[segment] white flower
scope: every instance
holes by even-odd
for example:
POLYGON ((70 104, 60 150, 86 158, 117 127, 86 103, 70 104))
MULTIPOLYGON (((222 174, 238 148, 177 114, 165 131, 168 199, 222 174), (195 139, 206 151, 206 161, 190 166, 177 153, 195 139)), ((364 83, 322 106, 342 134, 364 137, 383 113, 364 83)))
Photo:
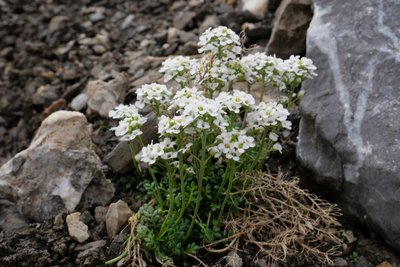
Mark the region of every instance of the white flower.
POLYGON ((160 142, 160 145, 164 151, 164 154, 161 155, 161 158, 168 160, 168 159, 172 159, 177 158, 178 154, 175 147, 176 146, 176 142, 171 140, 170 138, 163 138, 165 139, 160 142))
POLYGON ((137 108, 142 108, 146 105, 152 106, 161 105, 165 105, 169 103, 172 93, 168 90, 166 86, 159 84, 154 83, 150 84, 146 84, 136 90, 137 100, 135 104, 137 108))
POLYGON ((176 143, 169 138, 165 138, 165 139, 158 143, 153 144, 153 143, 147 145, 142 148, 141 152, 139 157, 141 161, 149 165, 151 165, 155 163, 159 157, 160 157, 167 160, 176 158, 178 154, 175 147, 176 143))
POLYGON ((112 127, 110 130, 114 131, 116 136, 122 141, 126 141, 133 140, 138 136, 142 134, 140 128, 148 119, 139 114, 137 108, 133 105, 119 105, 113 110, 109 111, 109 116, 115 119, 120 119, 119 123, 116 127, 112 127))
POLYGON ((181 90, 178 90, 174 96, 170 103, 170 108, 168 109, 184 108, 189 104, 195 102, 200 101, 205 99, 202 92, 200 91, 195 87, 186 87, 181 90))
POLYGON ((276 133, 272 132, 270 132, 269 137, 271 140, 275 142, 278 141, 278 137, 279 137, 276 133))
POLYGON ((221 61, 223 60, 213 59, 212 64, 205 74, 203 72, 203 78, 201 81, 201 85, 206 88, 214 91, 218 89, 219 90, 230 85, 234 82, 237 81, 240 74, 238 64, 236 60, 221 61))
POLYGON ((149 165, 151 165, 155 163, 158 158, 164 154, 164 150, 160 145, 159 143, 154 144, 152 143, 145 146, 143 147, 140 154, 140 161, 141 161, 149 165))
POLYGON ((232 59, 236 57, 241 54, 241 50, 240 39, 238 35, 234 32, 228 28, 224 26, 220 26, 213 29, 211 28, 207 29, 200 37, 198 45, 200 46, 199 53, 210 53, 217 56, 218 59, 232 59))
POLYGON ((255 100, 253 96, 242 91, 236 90, 234 90, 233 93, 223 92, 220 93, 216 99, 220 104, 223 109, 226 109, 233 112, 237 114, 239 113, 241 108, 247 108, 251 107, 255 104, 255 100))
POLYGON ((282 148, 281 144, 277 143, 275 143, 272 148, 273 150, 278 151, 281 153, 282 153, 282 148))
POLYGON ((280 66, 283 62, 283 60, 274 56, 268 56, 264 53, 258 53, 252 54, 242 57, 239 63, 241 67, 243 72, 244 78, 247 82, 251 84, 255 82, 270 82, 275 80, 281 76, 280 71, 280 66))
POLYGON ((313 64, 312 60, 305 57, 300 58, 300 56, 295 56, 291 55, 290 58, 284 61, 281 66, 282 73, 281 74, 281 81, 291 88, 295 88, 299 86, 303 81, 307 79, 311 79, 317 75, 315 72, 316 68, 313 64))
POLYGON ((167 81, 173 80, 179 84, 186 85, 190 84, 194 80, 196 79, 196 74, 198 74, 200 70, 200 64, 196 59, 192 59, 188 57, 180 56, 169 58, 162 63, 162 66, 159 71, 164 74, 164 82, 169 82, 167 81))
POLYGON ((248 127, 258 129, 258 128, 276 125, 279 123, 281 123, 283 127, 289 126, 290 122, 286 120, 289 114, 290 114, 288 110, 283 107, 282 104, 278 104, 277 102, 273 101, 268 103, 264 102, 259 103, 259 105, 255 107, 253 111, 248 113, 247 118, 248 127))
POLYGON ((239 161, 242 154, 248 149, 255 146, 255 141, 253 137, 246 135, 246 130, 237 130, 235 129, 229 132, 224 131, 216 137, 218 144, 215 146, 209 148, 208 151, 216 158, 223 156, 228 159, 231 159, 235 161, 239 161))
POLYGON ((137 108, 133 105, 125 105, 121 104, 119 105, 109 112, 109 117, 115 119, 122 119, 126 117, 130 117, 135 116, 139 113, 138 112, 137 108))

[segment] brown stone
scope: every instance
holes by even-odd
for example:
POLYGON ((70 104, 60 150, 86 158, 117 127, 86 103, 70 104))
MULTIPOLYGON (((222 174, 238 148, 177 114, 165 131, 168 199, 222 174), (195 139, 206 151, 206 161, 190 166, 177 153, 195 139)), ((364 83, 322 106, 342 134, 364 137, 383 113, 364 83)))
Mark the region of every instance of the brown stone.
POLYGON ((273 28, 271 36, 267 45, 266 52, 269 54, 274 54, 279 57, 286 58, 294 54, 299 54, 305 50, 305 40, 308 27, 312 17, 312 12, 311 8, 312 0, 283 0, 275 14, 275 18, 273 24, 273 28))

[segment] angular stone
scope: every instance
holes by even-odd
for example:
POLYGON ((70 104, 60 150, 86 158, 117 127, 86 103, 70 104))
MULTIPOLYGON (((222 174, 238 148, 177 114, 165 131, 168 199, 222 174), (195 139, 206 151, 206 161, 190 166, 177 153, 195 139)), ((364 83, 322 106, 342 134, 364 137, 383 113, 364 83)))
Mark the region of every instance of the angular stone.
POLYGON ((303 166, 312 171, 314 180, 327 186, 343 205, 346 211, 365 223, 379 234, 400 253, 400 214, 399 210, 400 200, 400 122, 399 118, 400 104, 400 76, 398 71, 400 67, 400 20, 392 19, 400 13, 400 2, 396 0, 378 1, 371 0, 337 1, 315 0, 314 17, 308 30, 307 45, 307 56, 313 60, 318 69, 318 77, 303 84, 305 94, 301 103, 301 112, 302 116, 297 149, 297 158, 303 166))
POLYGON ((110 238, 113 238, 119 234, 119 233, 124 227, 128 223, 128 219, 132 216, 133 212, 125 202, 121 200, 118 200, 118 202, 110 204, 108 211, 106 215, 106 223, 107 233, 110 238))
POLYGON ((15 156, 0 168, 0 199, 10 199, 15 203, 18 210, 24 217, 36 221, 42 221, 52 218, 61 212, 70 212, 80 208, 86 209, 96 205, 106 205, 114 195, 114 188, 111 182, 105 178, 102 168, 102 163, 99 157, 94 152, 86 118, 81 112, 58 111, 46 118, 42 123, 29 147, 15 156))
POLYGON ((68 232, 71 238, 76 241, 80 243, 82 243, 86 241, 90 236, 88 232, 88 226, 81 221, 80 220, 80 212, 70 213, 66 218, 66 222, 68 227, 68 232))
POLYGON ((274 54, 279 57, 286 58, 293 54, 299 54, 305 50, 305 42, 307 30, 312 17, 312 12, 311 8, 312 0, 283 0, 275 14, 271 36, 267 45, 266 50, 267 54, 274 54))
POLYGON ((107 82, 101 80, 89 81, 87 87, 88 105, 91 110, 98 112, 100 116, 108 118, 108 114, 110 110, 111 110, 121 102, 123 101, 126 92, 129 86, 129 81, 128 77, 124 74, 117 73, 113 79, 107 82))

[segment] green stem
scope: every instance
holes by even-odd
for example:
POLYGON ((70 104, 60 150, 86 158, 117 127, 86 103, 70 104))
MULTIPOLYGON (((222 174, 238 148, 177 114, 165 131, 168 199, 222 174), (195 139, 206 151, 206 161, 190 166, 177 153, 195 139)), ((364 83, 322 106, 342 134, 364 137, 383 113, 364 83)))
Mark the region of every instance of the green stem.
POLYGON ((128 142, 130 149, 132 161, 135 168, 135 169, 139 175, 141 175, 141 171, 140 170, 137 162, 135 158, 136 155, 133 144, 133 141, 128 141, 128 142))
POLYGON ((124 251, 122 254, 115 258, 105 262, 104 264, 106 265, 110 265, 115 263, 126 257, 128 255, 128 251, 124 251))
POLYGON ((167 215, 165 219, 162 224, 159 234, 158 238, 162 237, 167 231, 164 229, 168 223, 170 217, 173 211, 174 205, 174 201, 175 203, 173 191, 174 187, 174 179, 175 171, 172 171, 170 166, 168 162, 166 161, 164 162, 168 173, 169 189, 169 207, 167 215))
POLYGON ((251 165, 250 169, 247 170, 250 171, 254 170, 255 167, 258 166, 258 162, 263 151, 264 147, 263 148, 266 138, 266 133, 267 133, 266 129, 263 129, 263 133, 261 135, 260 145, 256 146, 259 149, 257 153, 256 157, 251 165))
POLYGON ((232 163, 230 167, 229 174, 229 182, 227 190, 226 189, 224 200, 220 209, 220 212, 218 218, 218 225, 220 224, 223 213, 229 197, 230 195, 231 189, 232 189, 235 172, 235 162, 231 160, 229 161, 232 162, 232 163))
POLYGON ((185 201, 185 171, 183 165, 183 155, 180 151, 178 156, 179 162, 179 171, 180 183, 181 195, 181 206, 180 211, 177 221, 178 223, 183 216, 183 215, 186 208, 185 201))
POLYGON ((220 194, 221 194, 226 182, 228 177, 231 174, 229 174, 231 166, 231 161, 228 161, 228 162, 225 173, 223 177, 223 179, 218 189, 217 194, 214 196, 213 203, 217 197, 218 198, 220 194))
POLYGON ((207 147, 206 140, 206 132, 203 132, 201 138, 202 143, 200 165, 198 175, 198 193, 197 195, 196 204, 189 228, 185 236, 184 240, 186 241, 189 237, 193 229, 199 209, 202 197, 202 189, 203 191, 202 185, 204 173, 207 161, 206 158, 206 145, 207 147))
POLYGON ((155 183, 156 197, 157 202, 162 208, 164 205, 161 195, 160 188, 159 184, 151 167, 150 165, 148 168, 150 174, 152 178, 154 183, 155 183))

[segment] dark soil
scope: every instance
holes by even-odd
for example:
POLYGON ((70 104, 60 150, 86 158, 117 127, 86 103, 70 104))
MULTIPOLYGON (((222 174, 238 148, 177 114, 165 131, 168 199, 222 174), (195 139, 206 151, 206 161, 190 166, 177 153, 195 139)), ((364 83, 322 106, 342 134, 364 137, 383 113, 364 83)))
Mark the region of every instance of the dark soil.
MULTIPOLYGON (((113 71, 128 73, 132 88, 141 83, 145 83, 158 67, 161 61, 146 61, 145 56, 162 57, 175 54, 191 55, 196 53, 196 44, 199 28, 209 15, 216 15, 222 24, 239 32, 244 22, 251 22, 259 26, 259 30, 249 34, 247 44, 257 43, 264 46, 270 35, 272 13, 268 14, 264 20, 257 19, 220 0, 213 1, 133 0, 0 0, 0 166, 17 153, 27 147, 41 122, 48 114, 60 109, 70 110, 70 101, 84 90, 88 81, 106 76, 113 71), (85 38, 93 38, 98 35, 107 36, 105 43, 92 44, 84 42, 85 38), (183 30, 180 35, 168 38, 168 31, 172 26, 183 30)), ((91 236, 88 242, 105 240, 105 245, 100 247, 85 247, 76 243, 69 237, 65 223, 57 226, 52 222, 31 225, 28 230, 8 235, 0 231, 0 266, 101 266, 105 260, 117 256, 121 248, 123 236, 112 242, 108 239, 103 222, 93 220, 88 223, 91 236)), ((390 253, 386 246, 360 234, 359 242, 353 244, 344 256, 351 266, 374 266, 386 260, 395 262, 394 255, 390 253)), ((98 154, 101 158, 114 147, 115 141, 108 130, 108 121, 100 118, 95 114, 86 114, 93 127, 93 140, 97 147, 98 154)), ((134 210, 138 205, 131 196, 134 191, 119 180, 111 171, 108 176, 116 182, 117 192, 115 199, 125 199, 134 210)), ((285 148, 287 156, 284 160, 272 159, 268 163, 271 170, 294 161, 294 142, 289 142, 285 148)))

